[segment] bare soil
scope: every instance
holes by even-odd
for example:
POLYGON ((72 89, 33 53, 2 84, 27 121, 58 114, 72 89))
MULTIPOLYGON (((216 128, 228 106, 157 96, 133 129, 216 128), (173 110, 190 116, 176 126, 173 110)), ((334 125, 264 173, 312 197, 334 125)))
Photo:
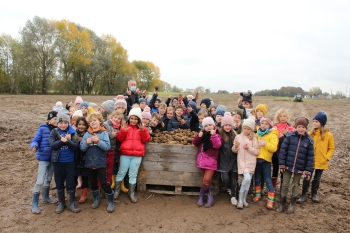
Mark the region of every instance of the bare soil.
MULTIPOLYGON (((78 215, 66 210, 59 215, 54 212, 56 206, 49 204, 42 204, 40 199, 41 214, 35 215, 31 213, 31 197, 37 174, 37 162, 34 155, 29 151, 29 144, 40 124, 46 121, 47 114, 58 100, 66 103, 76 98, 72 96, 19 96, 0 95, 2 110, 0 117, 0 146, 1 160, 0 193, 1 218, 0 232, 107 232, 111 231, 126 232, 298 232, 349 232, 350 222, 350 199, 349 138, 350 132, 349 101, 313 101, 301 103, 296 103, 289 101, 276 101, 272 99, 254 97, 255 106, 259 103, 266 103, 269 107, 268 112, 273 115, 279 107, 286 107, 292 114, 292 119, 298 116, 304 116, 312 119, 315 113, 322 110, 328 113, 328 125, 335 137, 336 151, 330 163, 330 169, 323 174, 319 192, 321 203, 313 204, 309 197, 306 204, 298 205, 294 214, 279 213, 265 209, 266 196, 258 203, 252 203, 252 197, 248 197, 249 207, 239 211, 229 203, 229 196, 225 191, 221 191, 215 198, 215 204, 212 208, 196 207, 197 196, 152 195, 148 192, 138 193, 139 203, 132 204, 125 193, 117 200, 115 212, 111 214, 106 213, 107 199, 102 199, 99 209, 91 209, 92 198, 90 192, 86 203, 79 205, 82 211, 78 215)), ((228 97, 220 97, 214 102, 224 104, 231 111, 236 105, 236 101, 228 97)), ((99 96, 83 96, 84 100, 91 101, 98 104, 113 97, 99 96)), ((57 199, 56 190, 51 190, 50 195, 57 199)), ((279 199, 277 194, 275 207, 279 199)))

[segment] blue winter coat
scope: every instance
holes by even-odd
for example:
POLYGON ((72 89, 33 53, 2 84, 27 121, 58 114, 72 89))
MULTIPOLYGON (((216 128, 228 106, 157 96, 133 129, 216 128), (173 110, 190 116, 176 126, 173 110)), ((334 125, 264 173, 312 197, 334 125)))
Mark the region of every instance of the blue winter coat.
POLYGON ((303 135, 301 135, 296 131, 292 132, 288 132, 281 146, 279 154, 279 165, 281 169, 285 169, 293 173, 301 174, 305 171, 310 174, 313 170, 314 162, 314 145, 313 147, 314 142, 312 138, 306 133, 303 135))
POLYGON ((36 147, 36 159, 40 161, 51 161, 51 155, 52 151, 50 146, 49 139, 51 130, 47 123, 40 125, 35 135, 30 144, 30 149, 33 149, 35 145, 36 147))
POLYGON ((75 130, 74 129, 70 124, 63 134, 63 131, 62 131, 57 128, 51 131, 49 140, 50 142, 50 146, 52 150, 51 157, 51 162, 74 162, 74 154, 76 150, 79 146, 78 137, 75 130), (62 142, 60 138, 60 135, 65 136, 68 131, 71 135, 71 139, 66 142, 62 142))
MULTIPOLYGON (((182 129, 189 129, 190 127, 188 122, 186 122, 183 126, 181 123, 177 118, 175 114, 175 116, 169 120, 167 128, 168 131, 173 131, 179 128, 182 129)), ((183 116, 182 119, 185 119, 186 120, 183 116)))

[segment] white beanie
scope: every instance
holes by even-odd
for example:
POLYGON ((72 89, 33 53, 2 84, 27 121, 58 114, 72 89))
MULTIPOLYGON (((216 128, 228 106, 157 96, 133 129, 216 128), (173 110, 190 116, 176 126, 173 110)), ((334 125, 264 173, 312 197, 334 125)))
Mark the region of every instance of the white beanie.
POLYGON ((215 125, 214 121, 212 117, 205 117, 202 122, 202 128, 203 128, 207 125, 211 124, 215 126, 215 125))
POLYGON ((142 119, 142 115, 141 108, 137 107, 136 108, 132 108, 129 113, 128 117, 130 118, 132 116, 137 116, 140 120, 142 119))
POLYGON ((255 121, 252 119, 248 119, 250 118, 246 119, 243 121, 242 127, 246 126, 250 128, 251 128, 252 131, 254 131, 255 127, 255 121))
POLYGON ((81 110, 77 110, 73 113, 72 117, 78 116, 79 117, 83 117, 83 114, 81 110))
POLYGON ((64 108, 62 107, 63 105, 61 101, 57 101, 59 102, 56 102, 55 106, 53 107, 53 111, 54 111, 58 112, 64 108))

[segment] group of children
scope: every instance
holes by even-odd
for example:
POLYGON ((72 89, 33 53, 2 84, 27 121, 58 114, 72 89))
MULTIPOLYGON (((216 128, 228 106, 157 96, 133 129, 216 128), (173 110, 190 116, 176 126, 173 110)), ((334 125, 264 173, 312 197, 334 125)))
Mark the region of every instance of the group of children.
POLYGON ((304 174, 302 194, 297 203, 305 202, 312 174, 315 173, 312 183, 312 201, 319 202, 317 192, 323 170, 328 169, 328 163, 335 149, 333 136, 326 127, 327 115, 323 112, 317 113, 313 119, 313 131, 306 132, 309 122, 305 117, 298 117, 293 125, 289 123, 290 116, 287 110, 282 108, 277 112, 274 120, 267 116, 267 106, 263 103, 253 109, 251 93, 242 93, 236 110, 229 112, 224 105, 216 105, 211 98, 203 98, 197 108, 198 94, 175 97, 170 96, 164 104, 158 96, 158 91, 156 87, 152 96, 141 96, 131 107, 127 95, 118 95, 115 99, 105 101, 99 106, 93 103, 84 102, 79 96, 64 108, 61 102, 57 102, 52 111, 48 114, 47 123, 41 125, 30 145, 39 162, 38 175, 32 197, 32 212, 36 214, 41 212, 38 205, 40 191, 43 203, 59 204, 54 212, 60 213, 66 208, 75 213, 80 212, 74 201, 76 189, 81 189, 80 203, 85 203, 89 185, 93 196, 92 208, 98 208, 101 196, 105 195, 108 200, 107 212, 114 212, 114 199, 118 198, 124 185, 123 180, 127 173, 129 178, 128 195, 132 203, 137 203, 137 197, 135 191, 139 167, 145 154, 145 146, 155 131, 172 131, 178 129, 189 129, 197 132, 192 144, 198 148, 196 163, 203 177, 197 206, 211 207, 214 203, 213 191, 211 185, 214 172, 219 171, 231 197, 230 202, 239 209, 248 206, 246 199, 251 186, 255 186, 255 196, 252 202, 259 202, 265 182, 268 192, 266 208, 273 209, 277 178, 281 173, 281 200, 277 211, 282 212, 286 204, 289 185, 291 179, 293 188, 289 211, 293 211, 296 203, 300 178, 304 174), (53 173, 55 179, 58 201, 49 198, 49 188, 53 173), (65 189, 67 194, 67 206, 65 198, 65 189))

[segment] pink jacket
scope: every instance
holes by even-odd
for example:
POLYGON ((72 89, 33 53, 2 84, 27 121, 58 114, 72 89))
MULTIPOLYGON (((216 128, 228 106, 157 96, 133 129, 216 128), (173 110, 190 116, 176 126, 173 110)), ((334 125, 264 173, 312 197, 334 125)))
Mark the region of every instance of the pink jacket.
POLYGON ((215 134, 211 135, 211 139, 212 147, 210 148, 206 151, 202 151, 203 143, 202 138, 199 138, 197 133, 192 142, 198 149, 197 161, 196 164, 198 168, 201 168, 216 171, 218 167, 218 163, 219 151, 222 144, 221 137, 219 134, 215 134))
POLYGON ((232 150, 238 154, 237 158, 238 166, 238 174, 248 173, 253 174, 255 171, 256 164, 257 158, 256 156, 258 155, 260 150, 259 148, 257 139, 255 135, 254 134, 253 140, 249 140, 247 136, 246 136, 241 133, 235 137, 234 142, 239 142, 239 148, 236 150, 232 150), (246 144, 250 147, 247 151, 243 148, 246 144))

